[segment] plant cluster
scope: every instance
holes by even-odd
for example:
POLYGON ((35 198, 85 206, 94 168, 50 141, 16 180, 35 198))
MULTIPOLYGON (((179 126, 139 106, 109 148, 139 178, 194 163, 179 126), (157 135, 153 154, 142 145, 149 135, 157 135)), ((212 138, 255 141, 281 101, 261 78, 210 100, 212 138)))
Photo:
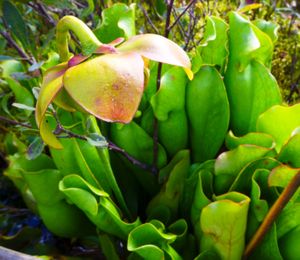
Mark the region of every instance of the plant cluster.
MULTIPOLYGON (((182 45, 186 50, 195 45, 190 53, 192 62, 182 49, 167 38, 194 2, 189 2, 181 11, 173 0, 167 4, 156 0, 157 13, 166 13, 163 37, 155 34, 136 35, 135 20, 136 5, 115 4, 102 11, 102 24, 92 32, 86 24, 74 16, 64 16, 56 25, 56 46, 58 53, 51 51, 47 62, 39 63, 20 48, 16 48, 31 65, 28 70, 32 73, 29 77, 23 64, 15 60, 2 61, 1 110, 0 119, 9 125, 14 124, 19 128, 14 132, 4 131, 3 148, 9 164, 4 173, 19 190, 28 208, 39 216, 47 228, 57 236, 85 241, 96 240, 107 259, 219 259, 296 259, 299 254, 300 211, 298 187, 300 183, 299 117, 300 105, 284 106, 277 81, 271 73, 272 57, 277 39, 277 25, 262 19, 251 20, 244 13, 256 9, 257 5, 246 5, 237 12, 230 12, 226 19, 207 14, 200 43, 195 44, 195 38, 184 38, 182 45), (43 75, 41 83, 38 73, 43 75)), ((20 30, 21 18, 15 6, 11 2, 3 1, 3 20, 10 25, 14 34, 20 36, 17 46, 27 46, 31 43, 20 30), (20 23, 13 23, 10 16, 12 12, 20 23)), ((92 15, 93 1, 88 1, 88 7, 81 12, 81 18, 92 15)), ((18 236, 3 237, 5 242, 18 236)), ((45 46, 48 52, 54 42, 45 46)), ((35 9, 40 4, 31 4, 35 9)))

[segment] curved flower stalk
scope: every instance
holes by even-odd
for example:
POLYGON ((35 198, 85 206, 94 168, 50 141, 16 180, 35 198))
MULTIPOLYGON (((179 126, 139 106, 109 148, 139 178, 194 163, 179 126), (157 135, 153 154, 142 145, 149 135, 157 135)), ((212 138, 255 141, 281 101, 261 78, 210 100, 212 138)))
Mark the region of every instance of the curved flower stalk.
POLYGON ((84 23, 75 17, 71 16, 66 16, 59 21, 57 28, 57 44, 62 63, 48 70, 45 75, 36 107, 36 121, 41 133, 42 138, 46 143, 55 148, 62 148, 62 146, 51 130, 45 118, 46 111, 52 100, 59 106, 70 111, 78 110, 80 108, 100 119, 109 122, 114 122, 129 123, 134 116, 137 110, 144 90, 145 81, 145 76, 144 71, 147 70, 148 59, 173 65, 183 67, 190 79, 193 77, 190 61, 186 53, 177 45, 171 41, 161 36, 152 34, 138 35, 131 38, 122 44, 123 39, 119 38, 108 44, 101 43, 84 23), (77 36, 81 43, 82 49, 82 55, 72 56, 69 52, 68 47, 69 31, 71 31, 77 36))

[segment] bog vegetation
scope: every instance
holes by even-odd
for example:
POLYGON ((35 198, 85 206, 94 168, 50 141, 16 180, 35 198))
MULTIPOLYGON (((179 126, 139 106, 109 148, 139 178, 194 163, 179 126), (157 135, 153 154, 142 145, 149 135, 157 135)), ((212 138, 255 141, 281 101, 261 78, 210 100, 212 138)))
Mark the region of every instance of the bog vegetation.
POLYGON ((1 36, 0 129, 2 169, 1 185, 0 245, 34 255, 116 259, 295 259, 299 256, 300 218, 299 190, 300 178, 300 124, 299 83, 300 77, 299 4, 294 1, 263 1, 256 3, 249 1, 128 1, 5 1, 1 2, 1 36))

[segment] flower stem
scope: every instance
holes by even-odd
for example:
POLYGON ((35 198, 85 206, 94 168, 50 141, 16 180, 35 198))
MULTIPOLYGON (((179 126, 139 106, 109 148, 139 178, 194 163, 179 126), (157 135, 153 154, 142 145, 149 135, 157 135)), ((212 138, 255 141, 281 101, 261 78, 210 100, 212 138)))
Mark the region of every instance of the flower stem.
MULTIPOLYGON (((158 165, 157 167, 158 159, 158 131, 159 127, 158 124, 158 120, 154 115, 153 130, 153 157, 152 170, 153 174, 157 175, 158 173, 158 165)), ((168 38, 170 31, 171 28, 169 28, 170 24, 171 17, 171 13, 173 8, 174 0, 170 0, 169 4, 168 4, 166 20, 165 26, 164 37, 168 38)), ((157 76, 156 83, 156 90, 158 91, 160 88, 161 81, 162 63, 159 63, 158 66, 157 76)))
POLYGON ((83 55, 89 55, 93 53, 98 47, 102 45, 102 44, 97 38, 88 26, 83 22, 77 18, 73 16, 65 16, 58 22, 56 35, 58 51, 62 61, 66 61, 70 58, 71 54, 69 52, 68 41, 69 43, 69 31, 72 31, 78 38, 81 44, 83 55))
POLYGON ((265 235, 271 227, 275 220, 281 212, 282 210, 290 200, 297 190, 300 185, 300 170, 292 179, 288 185, 283 191, 278 198, 271 208, 258 229, 246 247, 244 254, 244 258, 242 259, 247 259, 256 247, 260 244, 263 239, 265 235))

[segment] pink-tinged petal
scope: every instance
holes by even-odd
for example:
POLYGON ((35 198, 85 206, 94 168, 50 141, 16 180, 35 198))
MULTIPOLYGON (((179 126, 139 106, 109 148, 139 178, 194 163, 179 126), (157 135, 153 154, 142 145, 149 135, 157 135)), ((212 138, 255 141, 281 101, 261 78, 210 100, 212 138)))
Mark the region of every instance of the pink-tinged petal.
POLYGON ((45 115, 47 109, 49 105, 63 86, 63 81, 62 83, 63 76, 59 76, 46 84, 45 85, 43 84, 40 91, 36 106, 36 110, 35 115, 37 125, 40 127, 41 122, 43 119, 45 115))
POLYGON ((191 63, 185 51, 176 44, 170 40, 162 36, 154 34, 145 34, 141 35, 134 36, 124 43, 117 47, 118 52, 135 52, 151 60, 169 64, 183 67, 187 73, 188 77, 191 79, 193 75, 191 71, 191 63))
POLYGON ((53 134, 51 129, 48 123, 47 122, 46 117, 43 117, 43 118, 40 124, 40 134, 44 142, 53 148, 58 149, 62 149, 63 147, 62 145, 54 134, 53 134))
POLYGON ((111 42, 107 44, 114 46, 118 45, 124 41, 126 39, 122 37, 118 37, 120 38, 117 38, 111 42))
POLYGON ((69 69, 64 76, 64 87, 70 95, 84 110, 102 120, 110 122, 118 122, 127 123, 131 121, 137 111, 142 95, 144 88, 144 65, 142 57, 135 53, 124 53, 120 54, 109 54, 100 56, 80 64, 69 69))
POLYGON ((87 59, 89 58, 89 56, 85 56, 80 54, 78 55, 76 55, 71 58, 68 62, 68 66, 69 68, 77 65, 81 63, 87 59))
POLYGON ((43 76, 43 81, 42 86, 44 86, 48 84, 49 82, 58 77, 64 74, 68 67, 68 63, 66 62, 65 62, 57 65, 48 69, 43 76))
POLYGON ((94 51, 94 53, 99 54, 106 54, 115 53, 117 52, 114 46, 108 44, 104 44, 100 46, 94 51))

